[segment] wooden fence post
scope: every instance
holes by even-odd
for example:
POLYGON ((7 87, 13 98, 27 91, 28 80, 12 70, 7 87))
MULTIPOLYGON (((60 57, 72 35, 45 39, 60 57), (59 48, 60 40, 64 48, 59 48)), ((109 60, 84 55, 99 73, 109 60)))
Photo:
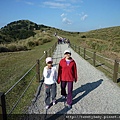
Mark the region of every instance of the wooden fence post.
POLYGON ((68 42, 68 46, 72 48, 71 44, 69 43, 68 42))
POLYGON ((84 48, 84 58, 85 60, 86 52, 86 48, 84 48))
POLYGON ((54 45, 54 52, 56 47, 56 42, 54 45))
POLYGON ((80 54, 80 45, 79 47, 79 56, 80 54))
POLYGON ((5 100, 5 96, 3 92, 0 92, 0 120, 7 120, 6 107, 5 100))
POLYGON ((93 55, 93 64, 95 67, 96 63, 95 65, 96 59, 96 52, 94 52, 93 55))
POLYGON ((47 53, 47 56, 51 55, 50 54, 50 48, 47 53))
POLYGON ((45 56, 47 59, 48 54, 46 50, 45 52, 45 56))
POLYGON ((54 51, 54 46, 53 44, 52 51, 52 55, 54 51))
POLYGON ((49 56, 51 56, 51 49, 50 47, 49 56))
POLYGON ((36 69, 36 78, 39 83, 40 81, 40 62, 41 61, 37 60, 36 69))
POLYGON ((51 55, 52 52, 52 47, 50 47, 50 57, 52 54, 51 55))
POLYGON ((113 78, 113 82, 117 83, 118 73, 119 62, 116 60, 115 59, 114 65, 114 69, 113 78))

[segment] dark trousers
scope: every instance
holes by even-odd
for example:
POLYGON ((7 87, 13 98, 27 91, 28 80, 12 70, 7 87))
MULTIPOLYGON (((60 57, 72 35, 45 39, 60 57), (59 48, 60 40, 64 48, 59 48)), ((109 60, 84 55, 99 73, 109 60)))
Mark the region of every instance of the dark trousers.
POLYGON ((45 97, 45 101, 46 105, 50 105, 50 97, 52 97, 52 101, 56 99, 56 83, 49 85, 45 84, 45 95, 46 93, 45 97))
POLYGON ((68 105, 72 105, 72 96, 73 86, 73 82, 71 82, 61 81, 61 95, 66 96, 67 96, 67 103, 68 105), (66 94, 66 86, 68 83, 68 94, 66 94))

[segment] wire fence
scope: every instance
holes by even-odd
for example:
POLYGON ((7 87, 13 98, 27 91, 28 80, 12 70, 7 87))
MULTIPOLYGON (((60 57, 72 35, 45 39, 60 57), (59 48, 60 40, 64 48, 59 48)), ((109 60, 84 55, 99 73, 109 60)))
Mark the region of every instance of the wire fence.
POLYGON ((89 62, 94 66, 102 71, 115 82, 116 82, 116 83, 120 81, 120 67, 119 65, 120 61, 116 59, 114 60, 110 59, 99 54, 88 49, 84 48, 80 46, 77 46, 73 44, 70 45, 72 49, 76 52, 82 57, 89 62))
MULTIPOLYGON (((36 92, 37 89, 40 84, 40 82, 44 82, 41 80, 43 79, 42 75, 43 69, 45 65, 45 58, 48 56, 52 56, 53 52, 54 52, 57 45, 57 43, 55 43, 55 44, 46 51, 45 51, 43 55, 40 59, 36 60, 36 62, 21 78, 10 88, 4 93, 2 92, 0 92, 0 114, 2 115, 0 119, 1 120, 8 120, 9 117, 8 116, 12 114, 19 114, 25 111, 30 103, 32 99, 34 96, 37 97, 39 91, 36 92)), ((97 53, 85 48, 71 44, 71 48, 86 60, 96 67, 103 71, 106 75, 112 78, 114 82, 118 82, 120 79, 120 68, 119 64, 120 62, 117 60, 113 60, 105 57, 97 53)))
POLYGON ((44 51, 44 53, 42 57, 40 59, 36 60, 36 62, 22 77, 12 86, 4 93, 2 92, 0 92, 0 111, 1 117, 0 115, 0 120, 7 120, 11 117, 8 117, 12 114, 21 114, 26 112, 27 106, 33 101, 31 101, 33 97, 34 97, 38 86, 39 86, 40 82, 44 82, 42 80, 43 77, 42 76, 43 69, 45 65, 45 58, 48 56, 52 56, 52 55, 56 48, 57 44, 56 42, 55 44, 46 51, 44 51))

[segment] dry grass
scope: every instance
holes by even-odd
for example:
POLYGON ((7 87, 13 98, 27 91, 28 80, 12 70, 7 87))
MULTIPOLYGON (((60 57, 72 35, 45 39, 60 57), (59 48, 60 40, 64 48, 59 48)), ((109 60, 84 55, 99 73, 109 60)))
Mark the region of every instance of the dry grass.
MULTIPOLYGON (((118 52, 120 49, 119 44, 120 46, 119 41, 114 41, 114 45, 112 40, 103 40, 100 38, 95 38, 97 35, 93 31, 92 36, 94 33, 95 37, 93 38, 81 38, 82 35, 84 35, 84 33, 76 33, 66 32, 59 30, 54 29, 50 30, 48 28, 47 32, 36 31, 37 34, 33 37, 31 37, 27 39, 19 41, 15 43, 12 43, 8 45, 2 45, 6 47, 11 46, 14 48, 13 46, 19 47, 20 48, 22 46, 26 46, 27 47, 27 51, 11 52, 0 53, 0 91, 5 92, 27 71, 32 65, 36 63, 36 60, 40 58, 43 54, 43 52, 53 45, 56 41, 56 38, 52 36, 56 31, 59 36, 64 37, 70 40, 72 44, 75 44, 76 46, 80 46, 88 48, 94 51, 100 52, 100 54, 113 59, 120 58, 120 53, 118 52), (33 44, 33 46, 31 46, 27 43, 32 42, 33 44)), ((17 109, 15 113, 19 113, 25 109, 26 105, 29 105, 35 91, 38 85, 38 82, 37 84, 35 80, 32 84, 31 88, 28 90, 22 101, 20 105, 17 109), (27 102, 26 103, 26 99, 31 99, 27 102)), ((28 77, 28 78, 32 76, 30 75, 33 75, 33 72, 31 72, 28 77)), ((14 97, 15 96, 11 96, 12 100, 14 97)), ((105 33, 105 31, 101 34, 105 33)), ((89 32, 89 36, 91 36, 90 34, 89 32)), ((119 38, 118 34, 117 37, 118 38, 119 38)), ((87 34, 86 32, 85 36, 87 34)), ((17 93, 13 94, 16 95, 16 94, 17 93)), ((99 34, 100 36, 100 31, 99 34)))
MULTIPOLYGON (((38 59, 43 55, 43 51, 46 50, 56 42, 56 39, 55 38, 51 36, 51 42, 49 41, 50 42, 45 42, 45 43, 38 46, 36 46, 30 50, 26 51, 12 52, 10 52, 0 53, 0 85, 1 83, 0 87, 0 91, 3 91, 4 92, 11 86, 31 67, 36 61, 38 59)), ((24 46, 27 42, 32 40, 33 39, 32 37, 25 40, 18 42, 18 44, 24 44, 24 46)), ((37 38, 35 35, 36 39, 34 39, 35 42, 37 38)), ((11 43, 11 45, 12 45, 16 43, 11 43)))

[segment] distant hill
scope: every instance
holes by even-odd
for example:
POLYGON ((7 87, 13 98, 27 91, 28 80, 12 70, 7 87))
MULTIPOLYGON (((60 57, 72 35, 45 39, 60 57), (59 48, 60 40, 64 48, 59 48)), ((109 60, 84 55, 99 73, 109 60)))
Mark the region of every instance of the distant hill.
POLYGON ((48 28, 48 26, 42 25, 38 25, 35 23, 28 20, 18 20, 20 21, 15 21, 8 24, 0 29, 0 43, 8 43, 16 41, 21 39, 25 39, 31 36, 34 36, 36 33, 35 34, 34 30, 39 30, 43 28, 48 28))
MULTIPOLYGON (((52 28, 52 27, 47 26, 43 25, 39 25, 35 23, 28 20, 17 20, 19 21, 15 21, 8 24, 0 29, 0 43, 10 43, 16 41, 20 41, 18 40, 29 38, 27 37, 34 36, 36 34, 35 30, 43 30, 47 28, 52 28)), ((120 26, 115 26, 117 27, 112 27, 99 29, 86 32, 75 32, 82 38, 90 38, 102 40, 110 41, 114 42, 113 41, 118 43, 119 45, 120 43, 120 26)), ((76 34, 74 32, 70 32, 62 30, 55 28, 54 28, 54 31, 57 31, 57 33, 62 33, 60 34, 64 36, 68 35, 72 35, 76 34)), ((53 30, 53 29, 50 29, 52 30, 53 30)))
POLYGON ((115 41, 120 40, 120 26, 115 26, 117 27, 112 27, 100 29, 94 30, 87 32, 82 33, 83 37, 88 38, 92 38, 104 40, 111 41, 115 41))

